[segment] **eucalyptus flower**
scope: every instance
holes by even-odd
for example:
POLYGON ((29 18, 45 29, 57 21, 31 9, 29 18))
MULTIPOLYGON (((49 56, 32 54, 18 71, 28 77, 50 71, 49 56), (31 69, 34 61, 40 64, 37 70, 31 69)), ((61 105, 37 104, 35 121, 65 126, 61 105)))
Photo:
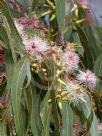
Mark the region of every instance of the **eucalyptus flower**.
POLYGON ((78 69, 79 59, 79 58, 78 54, 73 51, 66 51, 68 52, 64 52, 61 57, 61 66, 64 71, 69 73, 73 72, 78 69))
POLYGON ((49 50, 50 48, 50 46, 49 46, 47 41, 46 40, 41 38, 38 36, 34 36, 33 38, 25 40, 23 42, 25 46, 27 53, 28 53, 32 56, 37 57, 41 56, 40 57, 43 55, 45 55, 45 52, 49 50))
POLYGON ((66 86, 64 90, 66 90, 68 93, 68 98, 70 105, 71 103, 75 106, 76 106, 82 101, 84 101, 83 96, 84 89, 78 84, 77 83, 73 81, 69 81, 66 86))
POLYGON ((95 89, 96 85, 97 78, 94 73, 93 73, 89 70, 84 71, 86 72, 80 71, 81 72, 77 75, 77 79, 82 83, 86 85, 86 87, 88 87, 92 89, 95 89))

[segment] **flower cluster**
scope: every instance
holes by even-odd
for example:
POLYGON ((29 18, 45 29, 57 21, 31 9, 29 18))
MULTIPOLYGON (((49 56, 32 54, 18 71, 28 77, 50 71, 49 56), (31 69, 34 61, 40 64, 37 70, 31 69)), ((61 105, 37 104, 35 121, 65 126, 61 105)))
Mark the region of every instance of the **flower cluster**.
POLYGON ((59 78, 65 83, 63 88, 62 91, 67 92, 67 99, 71 105, 72 102, 74 105, 78 105, 82 100, 84 103, 84 93, 87 89, 91 89, 94 90, 96 86, 96 83, 97 79, 94 73, 93 73, 89 70, 82 70, 81 66, 80 65, 80 58, 74 45, 76 44, 72 43, 67 43, 64 48, 62 48, 58 46, 54 43, 52 47, 51 45, 45 37, 42 37, 38 35, 34 34, 32 37, 27 34, 25 29, 23 28, 28 27, 29 23, 31 26, 33 25, 28 22, 33 22, 35 20, 28 20, 28 18, 22 18, 20 19, 15 21, 15 24, 22 38, 27 54, 28 54, 39 63, 42 63, 43 59, 44 61, 44 57, 46 58, 50 57, 54 57, 55 63, 56 64, 59 71, 61 71, 62 74, 60 75, 59 73, 58 78, 59 78), (66 80, 67 78, 67 82, 66 80))

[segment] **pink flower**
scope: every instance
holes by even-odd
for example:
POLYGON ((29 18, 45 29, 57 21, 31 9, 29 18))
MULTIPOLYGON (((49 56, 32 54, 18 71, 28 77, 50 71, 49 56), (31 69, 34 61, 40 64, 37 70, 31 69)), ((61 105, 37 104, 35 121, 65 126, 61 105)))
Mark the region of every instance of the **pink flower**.
POLYGON ((41 37, 35 36, 34 38, 25 40, 24 40, 23 44, 24 43, 26 50, 31 56, 36 56, 36 58, 38 54, 39 55, 44 54, 48 49, 49 51, 49 47, 47 41, 40 38, 41 37))
POLYGON ((76 55, 78 54, 73 51, 66 51, 68 52, 63 53, 61 57, 61 65, 63 70, 65 70, 65 71, 70 73, 71 72, 75 72, 73 71, 78 69, 79 57, 80 56, 76 55))
POLYGON ((80 83, 83 83, 88 87, 92 89, 95 89, 96 85, 97 78, 96 77, 94 73, 93 73, 89 70, 85 71, 87 72, 80 71, 80 74, 77 75, 77 79, 80 81, 82 82, 80 83))
POLYGON ((69 101, 70 105, 72 102, 74 105, 75 106, 79 104, 81 100, 83 100, 84 89, 78 84, 76 82, 72 81, 68 81, 68 84, 67 82, 66 86, 64 90, 68 91, 68 97, 69 95, 68 99, 69 97, 69 101))

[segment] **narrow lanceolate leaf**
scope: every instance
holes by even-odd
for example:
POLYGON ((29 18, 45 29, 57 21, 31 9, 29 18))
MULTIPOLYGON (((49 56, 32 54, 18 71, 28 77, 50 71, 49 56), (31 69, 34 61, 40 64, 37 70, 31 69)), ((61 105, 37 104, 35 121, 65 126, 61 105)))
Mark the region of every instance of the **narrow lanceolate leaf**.
MULTIPOLYGON (((86 101, 86 103, 84 103, 81 105, 84 113, 85 115, 87 120, 88 120, 91 114, 91 110, 92 112, 91 108, 89 96, 86 94, 85 93, 84 98, 86 101)), ((91 136, 100 136, 98 135, 98 131, 97 126, 98 126, 97 121, 95 114, 94 112, 93 114, 93 118, 92 116, 93 120, 90 121, 92 121, 91 124, 89 132, 90 132, 91 136)), ((88 123, 88 125, 89 125, 89 124, 88 123)))
POLYGON ((4 120, 0 120, 0 136, 7 136, 6 129, 6 125, 4 120))
POLYGON ((24 56, 17 64, 17 65, 15 66, 14 73, 11 86, 11 100, 14 116, 14 118, 16 130, 18 136, 24 136, 25 134, 25 124, 26 126, 25 122, 22 109, 21 106, 21 96, 24 82, 26 78, 26 77, 30 76, 27 74, 30 73, 26 70, 29 68, 27 68, 29 63, 29 59, 28 56, 24 56))
POLYGON ((41 99, 40 101, 40 95, 41 94, 37 93, 36 87, 34 86, 32 86, 32 107, 31 116, 30 123, 32 132, 34 136, 41 136, 42 126, 42 124, 40 114, 40 107, 41 101, 40 103, 41 99))
POLYGON ((90 130, 91 136, 99 136, 98 129, 98 124, 97 119, 95 113, 93 113, 93 120, 90 130))
POLYGON ((43 129, 42 136, 49 136, 50 123, 51 115, 51 109, 49 104, 48 101, 51 91, 49 90, 43 100, 40 107, 40 113, 43 125, 43 129))
POLYGON ((95 34, 95 32, 92 28, 92 26, 88 23, 86 23, 83 28, 83 30, 86 34, 89 42, 90 44, 91 49, 95 58, 95 60, 96 60, 98 56, 102 53, 102 49, 100 45, 99 46, 99 42, 98 44, 96 38, 94 34, 95 34))
POLYGON ((97 76, 102 77, 102 55, 100 55, 97 59, 94 66, 95 72, 97 76))
POLYGON ((90 129, 93 121, 93 115, 94 117, 93 112, 92 110, 87 120, 87 133, 90 129))
POLYGON ((16 48, 19 49, 23 50, 22 41, 20 36, 13 22, 12 17, 11 17, 9 8, 7 4, 4 0, 0 0, 0 10, 5 16, 8 22, 10 29, 12 33, 12 37, 13 36, 15 40, 16 48))
POLYGON ((62 116, 63 130, 63 136, 72 136, 72 132, 73 120, 73 112, 69 104, 67 103, 69 102, 63 102, 62 105, 62 116))
POLYGON ((59 119, 58 108, 57 109, 58 105, 55 94, 55 90, 52 90, 51 92, 52 106, 52 111, 54 116, 55 128, 56 131, 55 132, 56 136, 61 136, 60 131, 60 123, 59 119))
POLYGON ((3 41, 4 43, 6 48, 4 48, 5 60, 6 65, 7 79, 7 89, 9 90, 11 86, 12 76, 13 76, 14 62, 12 56, 11 50, 10 49, 10 45, 7 33, 4 27, 2 26, 0 26, 0 37, 3 41))
MULTIPOLYGON (((34 104, 36 105, 35 106, 37 106, 36 103, 33 102, 35 101, 33 100, 38 100, 36 99, 37 97, 36 93, 34 92, 36 92, 36 88, 32 87, 34 88, 32 88, 31 84, 29 87, 29 91, 32 93, 30 94, 34 94, 35 93, 34 97, 33 99, 33 95, 32 95, 31 104, 32 102, 31 108, 31 112, 30 123, 32 132, 34 136, 38 136, 37 125, 36 118, 37 120, 37 114, 35 113, 35 109, 37 113, 37 111, 36 107, 34 107, 34 104), (31 92, 33 91, 33 93, 31 92), (32 89, 33 89, 33 90, 32 90, 32 89)), ((36 101, 36 102, 37 102, 38 101, 36 101)), ((37 107, 37 108, 38 108, 39 107, 37 107)))
POLYGON ((6 88, 7 83, 5 82, 1 84, 0 85, 0 96, 1 98, 6 88))
POLYGON ((72 35, 72 26, 70 25, 71 26, 66 25, 68 24, 72 21, 70 20, 72 16, 72 14, 71 10, 73 5, 72 0, 67 0, 69 1, 65 1, 65 19, 64 24, 66 28, 64 29, 64 33, 67 27, 68 29, 68 31, 64 34, 65 40, 69 40, 72 35))
POLYGON ((93 67, 94 61, 95 63, 95 58, 94 54, 90 45, 90 43, 86 34, 80 27, 76 26, 76 29, 80 38, 80 40, 85 51, 84 54, 84 62, 88 68, 92 69, 93 67), (90 62, 91 62, 91 63, 90 64, 90 62))
POLYGON ((1 24, 0 29, 0 39, 5 43, 5 47, 6 49, 10 49, 9 41, 6 30, 5 29, 1 24))
POLYGON ((9 26, 6 19, 4 18, 3 17, 4 23, 4 24, 7 34, 7 38, 9 39, 9 43, 7 44, 9 44, 12 55, 12 56, 14 63, 17 63, 17 58, 14 44, 13 39, 11 36, 11 34, 9 26))
POLYGON ((28 121, 30 121, 31 112, 32 108, 32 90, 30 85, 25 89, 24 93, 24 97, 26 105, 26 106, 28 113, 28 121))
POLYGON ((95 27, 97 33, 97 37, 101 45, 102 45, 102 27, 98 26, 95 27))
POLYGON ((60 32, 62 32, 64 29, 64 24, 65 10, 65 0, 55 0, 56 8, 57 21, 60 32))
POLYGON ((7 89, 9 90, 11 87, 12 80, 13 76, 14 68, 14 64, 11 53, 9 50, 4 49, 5 59, 6 66, 7 78, 7 89))

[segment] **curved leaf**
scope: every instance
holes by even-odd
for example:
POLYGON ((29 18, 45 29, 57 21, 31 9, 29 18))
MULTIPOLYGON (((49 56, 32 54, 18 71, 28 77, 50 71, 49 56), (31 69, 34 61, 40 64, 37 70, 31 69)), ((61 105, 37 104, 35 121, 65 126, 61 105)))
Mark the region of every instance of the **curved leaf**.
POLYGON ((89 67, 87 68, 93 69, 93 66, 95 62, 98 57, 102 52, 102 48, 101 47, 97 45, 97 42, 94 35, 93 34, 91 26, 90 26, 87 22, 82 30, 80 27, 76 26, 77 31, 79 35, 81 42, 85 52, 84 53, 84 61, 86 65, 87 66, 89 67))
POLYGON ((35 86, 32 86, 32 107, 31 116, 30 123, 32 132, 34 136, 41 136, 42 127, 42 123, 40 115, 40 106, 41 102, 40 95, 41 94, 37 93, 36 88, 35 86))
POLYGON ((7 33, 5 29, 1 24, 0 27, 0 35, 1 41, 2 39, 5 44, 5 48, 7 49, 10 49, 9 41, 7 33))
POLYGON ((40 113, 43 125, 43 129, 42 136, 49 136, 50 123, 51 115, 51 109, 49 104, 48 101, 51 91, 49 90, 43 100, 40 106, 40 109, 41 113, 40 113))
POLYGON ((4 120, 0 120, 0 136, 7 136, 5 124, 5 121, 4 120))
POLYGON ((27 75, 28 79, 29 79, 29 75, 27 74, 31 72, 26 71, 29 69, 27 68, 29 65, 29 60, 28 56, 24 56, 17 64, 15 67, 14 72, 14 73, 11 86, 11 99, 14 116, 14 118, 17 134, 17 135, 22 136, 26 135, 25 134, 25 124, 26 126, 25 121, 23 116, 23 112, 25 111, 22 111, 21 106, 21 98, 23 85, 27 75))
POLYGON ((87 67, 91 69, 93 68, 94 61, 95 63, 95 58, 91 48, 90 44, 88 40, 88 38, 86 34, 80 27, 76 26, 76 28, 80 38, 80 40, 85 51, 84 54, 84 63, 87 65, 85 66, 89 66, 87 67), (91 64, 90 62, 91 60, 91 64))
POLYGON ((102 55, 100 55, 97 59, 94 66, 95 72, 97 76, 102 77, 102 55))
POLYGON ((11 51, 4 49, 5 61, 6 65, 7 79, 7 89, 9 90, 11 87, 12 80, 13 76, 14 68, 14 60, 13 62, 11 51))
POLYGON ((65 9, 65 0, 55 0, 56 7, 57 21, 60 32, 62 32, 64 29, 64 23, 65 9))
POLYGON ((13 36, 15 40, 16 47, 19 51, 19 49, 23 51, 24 49, 22 42, 22 40, 15 26, 11 16, 9 8, 7 4, 4 0, 0 0, 0 10, 5 16, 8 22, 11 32, 12 32, 12 36, 13 36))
POLYGON ((62 105, 62 115, 63 129, 63 136, 72 136, 72 132, 73 120, 73 112, 69 104, 67 103, 69 102, 63 102, 62 105))
MULTIPOLYGON (((91 108, 89 96, 85 93, 84 96, 85 101, 86 99, 86 103, 84 103, 81 105, 84 113, 87 119, 87 121, 90 117, 92 109, 91 108)), ((98 127, 97 120, 94 112, 92 116, 94 116, 92 118, 94 119, 90 121, 92 121, 92 122, 91 126, 89 127, 91 127, 89 131, 90 131, 91 135, 92 136, 99 136, 98 132, 98 128, 97 125, 98 127)), ((89 126, 89 123, 88 124, 89 126)))

